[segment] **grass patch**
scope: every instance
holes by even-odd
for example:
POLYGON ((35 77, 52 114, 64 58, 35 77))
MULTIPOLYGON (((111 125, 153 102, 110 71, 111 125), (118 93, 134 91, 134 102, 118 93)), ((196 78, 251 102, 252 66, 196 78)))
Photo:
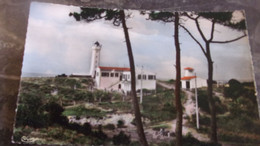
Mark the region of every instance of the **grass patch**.
POLYGON ((155 95, 144 96, 143 101, 142 108, 143 106, 142 115, 147 118, 148 118, 153 122, 158 122, 170 120, 176 118, 176 111, 175 106, 173 103, 174 99, 174 95, 172 90, 165 90, 165 91, 158 93, 155 95))
POLYGON ((88 109, 81 105, 81 106, 74 107, 65 109, 65 110, 62 114, 65 116, 70 116, 74 115, 75 116, 80 116, 78 117, 82 116, 91 117, 96 117, 101 118, 106 115, 106 113, 98 109, 88 109))
POLYGON ((99 103, 98 107, 99 106, 105 109, 113 109, 113 111, 119 111, 126 112, 130 112, 132 108, 131 108, 132 106, 130 102, 112 102, 114 103, 106 102, 101 102, 103 103, 99 103))

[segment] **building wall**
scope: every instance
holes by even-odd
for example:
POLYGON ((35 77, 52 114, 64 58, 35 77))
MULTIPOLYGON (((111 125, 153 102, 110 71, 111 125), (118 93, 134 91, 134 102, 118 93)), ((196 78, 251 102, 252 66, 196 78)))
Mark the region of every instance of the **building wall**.
POLYGON ((156 89, 156 80, 150 80, 146 79, 145 81, 143 78, 142 82, 140 79, 137 79, 136 82, 136 90, 142 89, 141 88, 141 81, 142 83, 142 87, 143 89, 154 90, 156 89))
MULTIPOLYGON (((97 68, 96 72, 96 77, 95 82, 96 80, 96 85, 97 89, 107 90, 111 90, 118 91, 119 89, 119 83, 120 85, 122 90, 126 93, 131 91, 131 76, 130 71, 101 71, 100 68, 97 68), (102 76, 102 73, 109 73, 109 76, 106 77, 102 76), (118 77, 115 77, 115 73, 119 73, 118 77), (112 77, 111 78, 111 73, 114 73, 114 76, 112 77), (120 75, 122 75, 122 79, 120 82, 120 75)), ((150 74, 152 73, 146 74, 145 73, 142 75, 146 75, 146 79, 143 79, 142 81, 142 85, 143 89, 154 90, 156 89, 156 80, 155 78, 151 80, 149 78, 148 80, 148 75, 152 75, 155 76, 155 74, 150 74)), ((141 88, 141 79, 138 79, 138 76, 136 76, 136 90, 142 89, 141 88)))
MULTIPOLYGON (((183 89, 187 89, 186 84, 187 81, 191 82, 190 83, 190 89, 194 89, 195 87, 195 77, 194 79, 188 80, 184 80, 180 81, 182 82, 182 87, 183 89)), ((198 76, 197 81, 197 88, 206 87, 207 87, 207 80, 205 79, 199 78, 198 76)))
MULTIPOLYGON (((100 76, 100 84, 98 85, 98 89, 114 90, 118 90, 118 86, 120 82, 120 72, 105 71, 101 71, 100 76), (102 73, 109 73, 109 76, 104 77, 103 75, 102 77, 102 73), (115 77, 115 73, 119 73, 118 77, 115 77), (113 72, 114 76, 112 78, 111 75, 113 72)), ((122 89, 122 84, 121 87, 122 89)))

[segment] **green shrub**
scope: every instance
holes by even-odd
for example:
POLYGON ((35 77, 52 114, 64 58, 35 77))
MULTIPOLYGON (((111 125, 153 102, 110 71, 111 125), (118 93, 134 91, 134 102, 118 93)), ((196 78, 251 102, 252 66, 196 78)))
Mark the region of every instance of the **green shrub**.
POLYGON ((92 132, 92 127, 90 123, 84 123, 81 129, 82 129, 82 133, 86 135, 90 135, 92 132))
POLYGON ((131 140, 130 136, 127 136, 123 131, 119 131, 121 132, 117 135, 113 136, 113 144, 116 145, 129 145, 131 141, 131 140))
POLYGON ((218 126, 219 128, 234 132, 246 132, 251 133, 260 134, 260 122, 256 122, 251 118, 247 115, 246 114, 242 114, 238 116, 231 116, 223 117, 219 118, 218 122, 218 126))
MULTIPOLYGON (((208 100, 207 91, 205 90, 198 90, 198 104, 199 108, 205 112, 210 113, 210 110, 208 100)), ((220 99, 218 98, 220 97, 214 96, 213 97, 215 104, 215 106, 217 114, 222 114, 226 112, 227 112, 227 107, 223 104, 222 103, 220 99)))
POLYGON ((18 106, 18 109, 16 119, 16 126, 28 126, 26 125, 36 128, 44 127, 48 126, 47 115, 44 114, 43 101, 43 97, 42 93, 38 93, 37 91, 31 91, 27 93, 21 93, 19 99, 20 97, 20 102, 18 106))
POLYGON ((114 124, 108 124, 104 126, 104 128, 110 130, 114 130, 116 128, 114 124))
POLYGON ((142 115, 147 118, 151 120, 152 122, 156 122, 170 120, 174 119, 176 116, 176 110, 174 105, 172 104, 174 100, 174 95, 172 90, 167 90, 162 92, 155 95, 145 96, 143 99, 143 108, 142 115))
POLYGON ((98 109, 92 108, 94 109, 87 109, 83 106, 76 106, 78 107, 74 107, 65 109, 65 111, 63 113, 64 116, 80 116, 95 117, 101 118, 104 117, 105 114, 106 113, 98 109))
POLYGON ((47 133, 48 136, 53 138, 56 139, 63 140, 61 139, 65 139, 68 137, 64 137, 64 133, 62 132, 64 132, 62 128, 60 127, 56 127, 54 128, 49 128, 48 132, 47 133))
POLYGON ((112 94, 108 92, 100 90, 96 90, 95 92, 94 90, 94 94, 93 92, 95 100, 97 101, 101 101, 102 102, 107 101, 105 102, 111 101, 112 97, 112 94))
POLYGON ((14 130, 13 139, 14 141, 19 142, 21 141, 21 137, 24 136, 24 135, 21 128, 15 128, 14 130))
POLYGON ((235 79, 231 79, 230 81, 229 79, 228 85, 229 83, 229 87, 225 87, 224 90, 224 95, 225 97, 229 97, 233 99, 234 100, 235 100, 240 96, 243 94, 244 87, 243 86, 239 81, 235 79))
POLYGON ((216 144, 204 142, 202 142, 198 140, 191 135, 191 133, 188 133, 187 135, 183 137, 183 146, 221 146, 220 144, 216 144))
POLYGON ((98 139, 103 141, 101 142, 103 142, 107 139, 107 135, 103 132, 102 127, 102 125, 99 125, 98 127, 98 131, 92 132, 92 135, 98 139))
POLYGON ((118 120, 117 125, 118 128, 123 128, 125 123, 124 120, 118 120))

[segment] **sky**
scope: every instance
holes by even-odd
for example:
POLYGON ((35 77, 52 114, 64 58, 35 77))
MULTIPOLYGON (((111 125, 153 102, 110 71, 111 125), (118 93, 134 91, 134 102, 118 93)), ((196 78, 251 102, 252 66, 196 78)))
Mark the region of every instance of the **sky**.
MULTIPOLYGON (((32 2, 31 4, 29 17, 23 65, 22 70, 23 74, 28 73, 55 74, 71 74, 75 73, 80 74, 89 74, 91 55, 91 48, 97 40, 102 45, 101 54, 101 66, 129 67, 129 62, 122 26, 113 26, 110 21, 100 20, 88 23, 83 21, 76 21, 73 17, 69 17, 69 12, 80 12, 80 8, 78 7, 46 3, 32 2)), ((175 63, 174 28, 174 24, 156 21, 146 20, 147 16, 140 15, 139 11, 126 10, 125 12, 131 14, 131 18, 126 21, 129 31, 130 38, 134 55, 135 65, 138 67, 144 66, 144 69, 156 73, 158 79, 170 79, 175 78, 175 63)), ((248 38, 246 37, 235 42, 226 44, 217 44, 211 45, 212 56, 214 63, 214 80, 228 80, 234 78, 239 80, 248 81, 253 79, 252 74, 251 56, 248 38)), ((193 67, 197 75, 203 78, 207 79, 207 62, 205 57, 199 47, 183 29, 180 29, 181 58, 182 74, 184 74, 184 67, 193 67)), ((243 34, 241 32, 235 31, 220 25, 216 25, 214 40, 227 40, 235 38, 243 34)), ((194 22, 186 18, 182 18, 181 23, 186 26, 199 41, 204 44, 197 30, 194 22)), ((208 20, 200 19, 200 25, 202 26, 203 32, 209 35, 211 25, 208 20)), ((239 11, 234 16, 239 19, 239 11)))

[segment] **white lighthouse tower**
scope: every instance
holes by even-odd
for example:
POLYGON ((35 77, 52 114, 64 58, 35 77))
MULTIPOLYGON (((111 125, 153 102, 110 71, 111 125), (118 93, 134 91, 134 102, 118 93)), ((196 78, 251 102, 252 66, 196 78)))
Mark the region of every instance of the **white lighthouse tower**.
POLYGON ((90 74, 92 77, 92 79, 95 75, 95 71, 96 69, 100 64, 100 55, 101 47, 102 47, 98 41, 94 43, 94 46, 92 46, 92 56, 91 61, 90 74))
POLYGON ((193 89, 197 87, 199 88, 202 87, 207 87, 207 80, 196 76, 195 72, 194 74, 194 69, 190 67, 186 67, 185 69, 184 67, 185 72, 183 77, 181 78, 182 88, 185 89, 193 89))
POLYGON ((186 67, 185 69, 184 67, 185 72, 184 76, 187 77, 194 76, 194 72, 193 74, 194 69, 190 67, 186 67))

